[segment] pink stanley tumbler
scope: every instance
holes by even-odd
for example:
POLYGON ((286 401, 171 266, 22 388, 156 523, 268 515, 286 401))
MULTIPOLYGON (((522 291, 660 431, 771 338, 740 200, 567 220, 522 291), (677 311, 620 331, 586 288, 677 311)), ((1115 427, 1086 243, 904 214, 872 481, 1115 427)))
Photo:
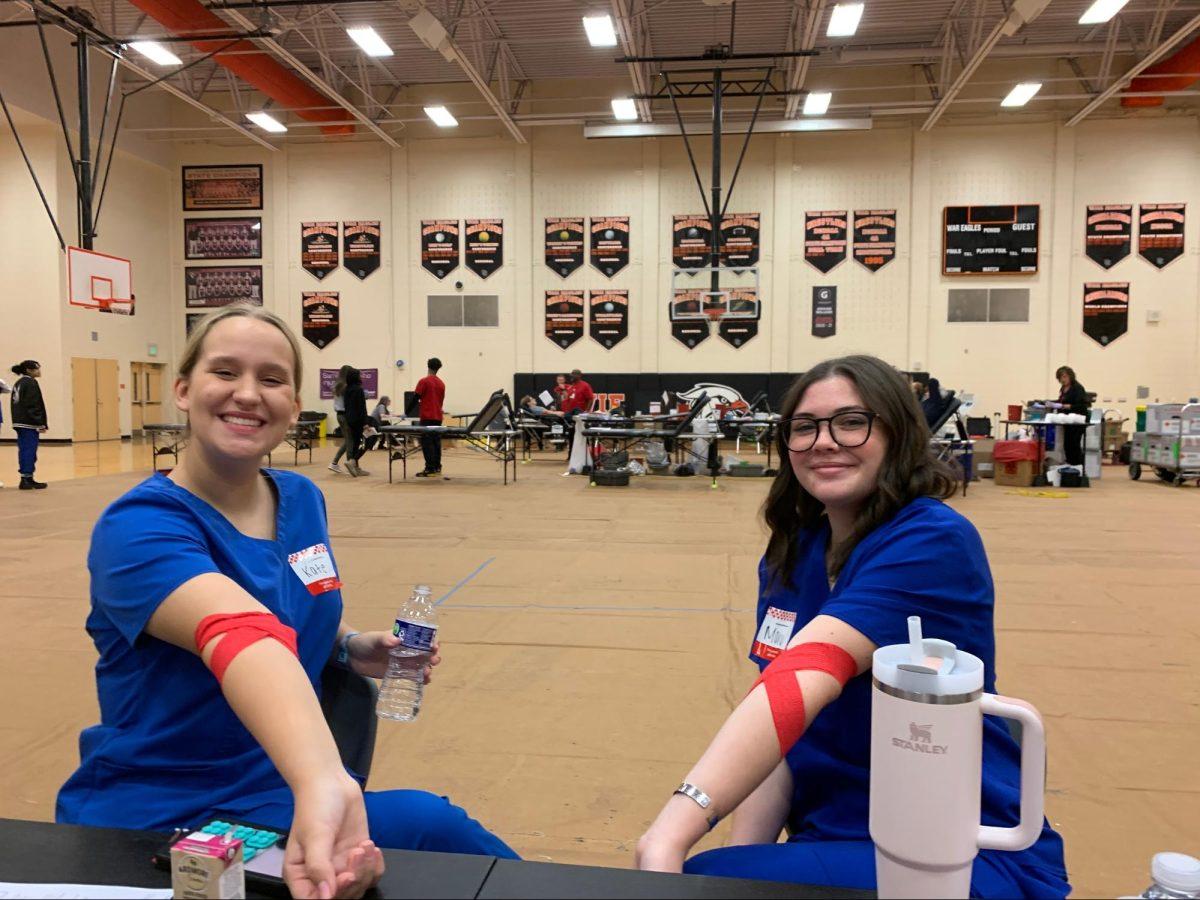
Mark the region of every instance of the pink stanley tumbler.
POLYGON ((1043 820, 1045 768, 1044 724, 1036 710, 1024 701, 983 692, 984 668, 981 660, 946 641, 922 638, 919 617, 908 618, 910 643, 882 647, 874 652, 872 710, 869 831, 875 845, 878 894, 880 898, 968 898, 973 861, 979 849, 1024 850, 1039 837, 1043 820), (1014 719, 1021 723, 1020 822, 1016 827, 992 827, 980 825, 983 724, 984 714, 1014 719))

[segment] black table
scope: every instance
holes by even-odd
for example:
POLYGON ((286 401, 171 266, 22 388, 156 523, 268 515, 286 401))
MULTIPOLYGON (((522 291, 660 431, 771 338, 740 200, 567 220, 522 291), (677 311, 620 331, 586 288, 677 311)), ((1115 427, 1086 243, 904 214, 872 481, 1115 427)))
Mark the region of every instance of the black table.
MULTIPOLYGON (((582 898, 620 897, 707 898, 873 898, 874 893, 758 881, 657 874, 620 869, 499 860, 491 857, 412 851, 384 850, 387 871, 373 895, 391 898, 582 898)), ((165 837, 153 832, 84 827, 0 818, 0 880, 30 883, 66 883, 113 885, 148 888, 170 888, 170 873, 155 868, 150 859, 165 837)))

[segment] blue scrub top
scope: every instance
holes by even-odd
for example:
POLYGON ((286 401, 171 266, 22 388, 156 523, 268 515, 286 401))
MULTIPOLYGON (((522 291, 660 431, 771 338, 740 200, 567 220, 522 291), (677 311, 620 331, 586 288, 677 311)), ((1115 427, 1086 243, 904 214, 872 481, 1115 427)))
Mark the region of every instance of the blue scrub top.
MULTIPOLYGON (((792 635, 821 613, 839 619, 882 646, 908 642, 907 617, 919 614, 925 636, 947 640, 984 661, 986 691, 995 693, 994 588, 982 541, 970 521, 938 500, 922 496, 910 503, 857 544, 831 590, 824 561, 829 539, 829 523, 801 535, 791 585, 770 585, 764 560, 759 567, 760 589, 756 623, 760 629, 769 608, 797 614, 792 635)), ((838 698, 823 709, 787 756, 795 786, 789 822, 795 840, 869 840, 868 819, 869 801, 871 679, 869 671, 852 679, 838 698)), ((984 718, 982 825, 1013 826, 1019 822, 1019 747, 1000 718, 984 718)), ((1041 868, 1039 881, 1067 881, 1061 839, 1046 822, 1036 845, 1019 853, 996 853, 1006 866, 1041 868)), ((763 670, 770 661, 754 654, 749 657, 763 670)))
POLYGON ((342 593, 335 589, 314 596, 288 563, 289 554, 329 541, 323 494, 310 480, 292 472, 265 470, 278 498, 276 540, 264 540, 243 535, 214 507, 160 474, 144 481, 107 508, 94 528, 88 562, 91 579, 91 608, 86 625, 99 653, 96 674, 101 722, 80 733, 80 765, 58 794, 56 818, 58 822, 145 829, 164 829, 194 824, 210 811, 252 809, 263 795, 286 790, 286 784, 265 752, 232 711, 213 676, 198 655, 143 633, 148 621, 161 602, 186 581, 205 572, 228 576, 297 633, 299 659, 318 694, 320 675, 330 655, 342 615, 342 593))

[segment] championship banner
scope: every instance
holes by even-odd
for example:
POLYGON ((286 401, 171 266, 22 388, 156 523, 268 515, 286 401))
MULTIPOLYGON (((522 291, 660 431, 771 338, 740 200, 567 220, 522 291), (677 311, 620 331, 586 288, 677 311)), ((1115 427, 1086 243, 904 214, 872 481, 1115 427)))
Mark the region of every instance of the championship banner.
POLYGON ((421 220, 421 265, 439 280, 444 278, 459 265, 459 240, 460 228, 458 220, 421 220))
POLYGON ((465 219, 466 239, 466 266, 480 277, 486 279, 503 265, 503 221, 499 219, 465 219))
POLYGON ((697 269, 711 265, 712 255, 712 226, 710 218, 703 215, 675 215, 673 221, 672 244, 672 256, 675 267, 682 269, 697 269))
POLYGON ((319 292, 302 292, 302 336, 319 349, 323 349, 339 337, 340 329, 340 301, 338 292, 317 291, 319 292))
POLYGON ((1131 253, 1133 209, 1132 205, 1090 205, 1086 207, 1085 254, 1107 270, 1131 253))
POLYGON ((812 336, 820 338, 830 337, 836 335, 837 301, 837 286, 813 286, 812 291, 812 317, 811 332, 812 336))
POLYGON ((675 314, 680 313, 695 315, 701 313, 701 304, 705 293, 700 289, 676 289, 670 302, 669 311, 672 336, 691 350, 710 337, 709 324, 706 319, 677 319, 675 314))
POLYGON ((759 324, 758 314, 751 318, 750 314, 756 313, 758 309, 757 291, 752 288, 734 288, 729 291, 729 313, 740 313, 748 317, 739 318, 725 317, 718 322, 718 336, 735 348, 739 348, 758 334, 759 324))
POLYGON ((805 232, 804 251, 805 259, 825 275, 845 259, 847 240, 847 212, 843 211, 822 211, 805 213, 805 232))
POLYGON ((343 225, 343 266, 362 281, 379 268, 381 256, 381 221, 345 221, 343 225))
POLYGON ((563 218, 559 217, 546 217, 545 222, 545 262, 548 267, 564 278, 582 266, 584 257, 584 219, 580 217, 563 218))
POLYGON ((626 216, 618 217, 593 217, 590 221, 591 242, 590 247, 590 264, 608 277, 612 277, 628 265, 630 256, 630 219, 626 216))
POLYGON ((1126 333, 1128 327, 1129 283, 1125 283, 1085 283, 1084 288, 1083 317, 1083 332, 1104 347, 1126 333))
POLYGON ((739 270, 757 265, 760 257, 760 213, 744 213, 742 214, 728 214, 722 217, 720 239, 720 260, 722 265, 739 270))
POLYGON ((628 336, 628 314, 629 294, 628 290, 598 290, 589 292, 589 336, 607 349, 611 349, 628 336))
POLYGON ((1139 211, 1139 254, 1158 268, 1161 269, 1182 255, 1184 247, 1185 203, 1174 203, 1172 204, 1141 204, 1139 211))
POLYGON ((301 222, 301 266, 320 281, 327 275, 338 266, 338 247, 339 227, 337 222, 301 222))
POLYGON ((855 210, 853 222, 853 258, 872 272, 877 271, 893 259, 896 251, 896 232, 897 210, 855 210))
POLYGON ((584 328, 584 292, 580 289, 567 289, 563 290, 548 290, 545 294, 545 331, 547 338, 565 350, 582 337, 584 328))

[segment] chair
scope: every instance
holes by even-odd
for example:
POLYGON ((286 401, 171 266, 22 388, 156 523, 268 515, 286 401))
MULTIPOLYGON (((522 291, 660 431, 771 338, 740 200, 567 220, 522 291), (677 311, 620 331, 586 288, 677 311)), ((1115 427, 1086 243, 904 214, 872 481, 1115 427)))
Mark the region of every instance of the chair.
POLYGON ((504 484, 508 483, 508 464, 512 464, 514 482, 516 478, 517 461, 515 448, 511 444, 510 439, 518 435, 505 418, 511 409, 511 402, 506 392, 501 389, 493 392, 480 411, 465 426, 423 425, 402 424, 385 426, 379 431, 389 437, 389 484, 393 478, 393 461, 402 460, 403 476, 407 478, 406 458, 413 451, 403 439, 431 435, 461 440, 468 446, 486 453, 503 464, 504 484), (493 447, 490 442, 493 437, 502 439, 501 447, 493 447))
POLYGON ((345 669, 327 666, 321 675, 321 708, 334 738, 343 764, 366 782, 371 768, 376 737, 377 720, 374 709, 379 688, 374 680, 345 669))

